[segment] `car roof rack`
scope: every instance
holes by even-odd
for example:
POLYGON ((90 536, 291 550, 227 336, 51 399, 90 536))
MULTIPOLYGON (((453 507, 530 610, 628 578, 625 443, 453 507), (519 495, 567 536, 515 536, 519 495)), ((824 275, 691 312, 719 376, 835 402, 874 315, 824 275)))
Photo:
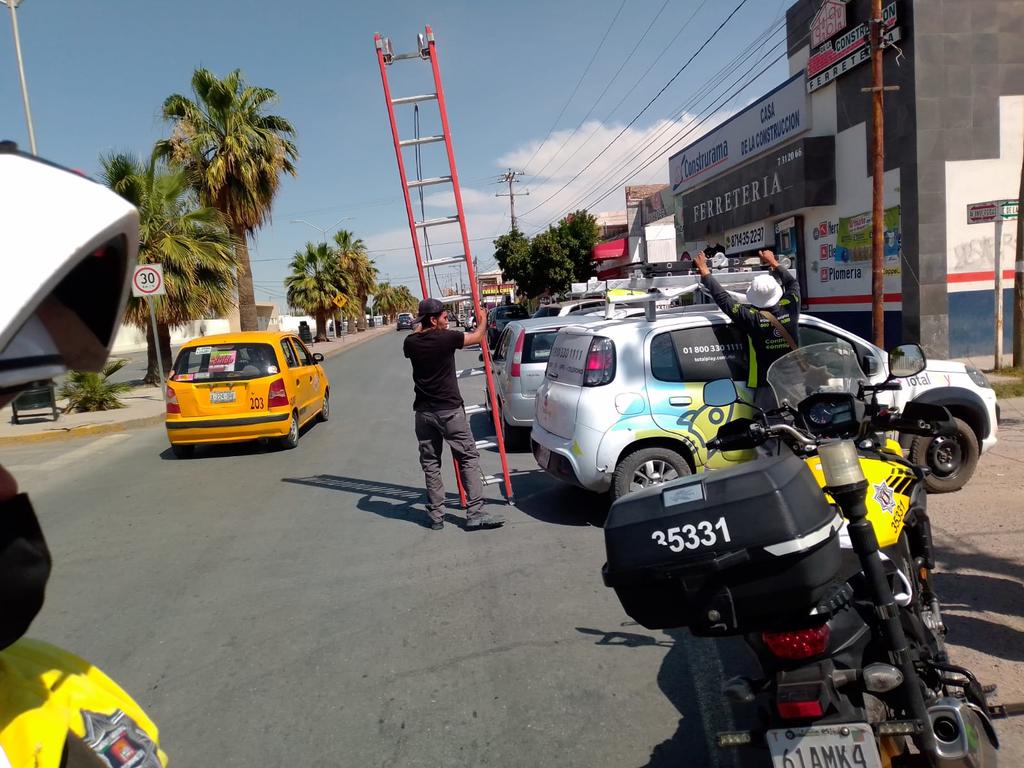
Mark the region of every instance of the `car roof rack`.
MULTIPOLYGON (((657 319, 658 304, 664 304, 679 296, 693 294, 696 304, 715 304, 710 296, 703 290, 700 275, 694 274, 644 277, 643 272, 635 271, 631 277, 601 281, 594 278, 585 283, 572 283, 569 295, 570 299, 600 297, 605 299, 605 319, 614 319, 616 305, 645 305, 645 320, 652 321, 657 319)), ((724 289, 742 299, 753 278, 768 270, 760 269, 742 271, 712 270, 715 277, 724 289)))

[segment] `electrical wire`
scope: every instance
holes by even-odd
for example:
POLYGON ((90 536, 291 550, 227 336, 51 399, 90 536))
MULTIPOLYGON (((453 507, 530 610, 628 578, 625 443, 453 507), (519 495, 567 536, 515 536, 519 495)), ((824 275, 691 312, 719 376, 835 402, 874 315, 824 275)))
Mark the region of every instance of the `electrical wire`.
MULTIPOLYGON (((417 144, 415 148, 415 167, 418 181, 423 179, 422 170, 421 145, 417 144)), ((426 263, 431 260, 431 248, 427 230, 425 226, 422 233, 424 246, 424 254, 426 263)), ((420 111, 418 103, 414 108, 414 138, 420 138, 420 111)), ((421 212, 421 221, 426 221, 425 206, 425 198, 422 184, 417 188, 421 212)), ((436 269, 431 269, 438 295, 442 295, 436 269)), ((412 234, 414 238, 418 236, 414 228, 412 234)), ((421 262, 420 269, 425 268, 421 262)), ((429 284, 429 275, 427 280, 429 284)))
POLYGON ((575 87, 556 118, 549 129, 544 139, 524 166, 525 171, 529 165, 547 142, 555 128, 578 91, 580 86, 588 73, 609 34, 625 5, 627 0, 623 0, 593 53, 588 63, 580 77, 575 87))
POLYGON ((542 205, 548 202, 559 194, 588 169, 642 116, 682 73, 689 65, 712 41, 749 0, 741 0, 739 3, 698 48, 654 96, 620 131, 609 143, 576 174, 557 191, 539 204, 526 211, 524 215, 528 214, 542 205))
MULTIPOLYGON (((670 48, 688 27, 695 17, 701 11, 708 0, 703 0, 700 4, 680 28, 669 42, 630 88, 627 88, 622 97, 587 137, 552 173, 553 176, 586 146, 597 133, 601 125, 605 124, 618 109, 643 81, 646 76, 665 55, 670 48)), ((612 83, 635 52, 667 4, 667 0, 652 20, 650 25, 622 65, 575 130, 573 136, 579 130, 593 111, 612 83)), ((570 135, 563 143, 556 154, 534 176, 539 176, 570 140, 570 135)))

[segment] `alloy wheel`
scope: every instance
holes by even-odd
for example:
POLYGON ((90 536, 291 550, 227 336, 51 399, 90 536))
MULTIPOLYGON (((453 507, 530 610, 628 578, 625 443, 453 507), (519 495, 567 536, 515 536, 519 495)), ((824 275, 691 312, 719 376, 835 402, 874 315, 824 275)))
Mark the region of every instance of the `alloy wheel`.
POLYGON ((678 478, 679 474, 672 465, 662 459, 652 459, 640 465, 634 472, 630 490, 637 490, 661 484, 678 478))

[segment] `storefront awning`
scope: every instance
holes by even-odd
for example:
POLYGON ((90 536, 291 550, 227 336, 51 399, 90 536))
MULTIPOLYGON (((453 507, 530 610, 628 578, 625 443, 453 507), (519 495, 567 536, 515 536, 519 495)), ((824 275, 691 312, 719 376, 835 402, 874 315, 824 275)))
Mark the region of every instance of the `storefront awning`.
POLYGON ((620 258, 628 255, 628 238, 624 238, 605 242, 599 243, 593 247, 592 254, 595 261, 602 261, 616 258, 620 258))

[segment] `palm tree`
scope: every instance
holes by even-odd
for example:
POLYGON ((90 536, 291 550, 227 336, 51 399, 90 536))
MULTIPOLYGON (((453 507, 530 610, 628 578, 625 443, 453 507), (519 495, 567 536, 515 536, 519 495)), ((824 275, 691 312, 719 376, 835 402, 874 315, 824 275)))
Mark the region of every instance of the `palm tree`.
POLYGON ((257 321, 251 269, 246 239, 269 220, 273 199, 278 189, 282 172, 295 176, 294 162, 298 157, 297 149, 289 137, 295 134, 292 124, 282 117, 264 113, 265 107, 277 98, 272 89, 246 85, 241 70, 234 70, 221 80, 203 67, 194 71, 191 83, 194 100, 178 94, 170 95, 163 104, 162 115, 173 124, 170 138, 158 142, 154 151, 157 156, 187 170, 201 203, 221 212, 235 241, 238 255, 238 301, 241 330, 257 330, 257 321))
POLYGON ((345 284, 334 251, 325 243, 315 244, 307 243, 305 250, 296 252, 290 265, 292 273, 285 278, 288 305, 300 307, 313 316, 316 322, 316 341, 327 341, 326 328, 327 319, 335 310, 334 298, 340 293, 344 293, 345 284))
POLYGON ((418 302, 405 286, 393 286, 388 283, 379 283, 374 294, 373 308, 374 314, 383 314, 390 323, 398 313, 408 311, 415 311, 418 302))
POLYGON ((355 238, 348 230, 341 230, 334 235, 334 240, 338 248, 338 260, 346 277, 352 297, 356 299, 361 310, 357 317, 358 331, 366 331, 367 298, 375 292, 378 271, 373 262, 368 256, 365 244, 361 239, 355 238))
POLYGON ((144 299, 130 298, 126 314, 126 321, 147 332, 148 366, 145 382, 159 384, 156 360, 158 348, 166 371, 171 368, 170 327, 212 315, 224 315, 233 304, 237 263, 232 240, 221 215, 214 209, 199 205, 185 170, 172 171, 152 158, 146 166, 131 153, 114 153, 100 158, 105 184, 138 208, 140 215, 139 264, 161 262, 167 292, 165 296, 144 299), (153 338, 148 308, 144 301, 154 301, 158 339, 153 338))

